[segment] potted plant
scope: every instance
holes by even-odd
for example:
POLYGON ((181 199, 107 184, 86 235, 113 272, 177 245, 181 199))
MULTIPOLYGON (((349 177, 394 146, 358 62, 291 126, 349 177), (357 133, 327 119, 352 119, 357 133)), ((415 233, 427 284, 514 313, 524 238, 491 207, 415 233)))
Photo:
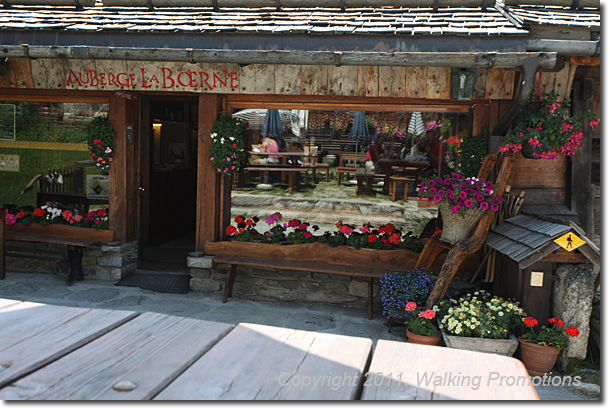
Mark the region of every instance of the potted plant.
POLYGON ((420 200, 427 197, 429 202, 437 203, 443 221, 441 237, 442 241, 454 244, 460 240, 466 239, 476 224, 487 210, 498 211, 503 198, 495 190, 494 184, 483 179, 475 178, 467 178, 457 173, 452 173, 451 175, 422 181, 418 190, 420 200))
POLYGON ((552 160, 557 158, 561 155, 572 156, 583 147, 580 141, 584 136, 582 129, 584 123, 593 128, 599 124, 599 120, 595 120, 591 113, 572 115, 569 100, 560 101, 559 96, 555 91, 541 97, 538 110, 533 103, 523 108, 515 119, 513 128, 507 132, 503 139, 503 144, 500 148, 500 152, 522 152, 523 156, 527 158, 545 159, 552 160))
POLYGON ((412 301, 408 301, 405 309, 408 313, 408 318, 405 322, 407 336, 410 343, 437 346, 440 344, 441 337, 440 333, 432 321, 436 316, 436 312, 431 309, 424 310, 422 309, 418 309, 418 305, 412 301))
POLYGON ((432 289, 433 284, 428 270, 416 268, 409 271, 398 271, 389 273, 380 278, 380 287, 381 299, 383 307, 383 314, 389 318, 404 321, 410 318, 409 311, 404 309, 408 301, 422 306, 426 301, 432 289))
POLYGON ((549 326, 544 326, 537 332, 533 329, 538 325, 538 321, 532 317, 525 317, 523 322, 530 330, 518 338, 519 343, 521 350, 521 359, 530 374, 541 376, 550 371, 556 363, 557 358, 561 351, 568 343, 568 337, 579 337, 579 330, 572 326, 566 327, 563 320, 556 318, 549 318, 549 326))
POLYGON ((522 327, 522 320, 526 315, 523 309, 519 307, 519 303, 514 301, 495 296, 484 290, 478 290, 473 293, 469 293, 461 298, 444 300, 433 309, 438 312, 439 322, 439 327, 443 336, 446 346, 460 349, 480 351, 512 356, 518 346, 518 342, 513 332, 522 327))

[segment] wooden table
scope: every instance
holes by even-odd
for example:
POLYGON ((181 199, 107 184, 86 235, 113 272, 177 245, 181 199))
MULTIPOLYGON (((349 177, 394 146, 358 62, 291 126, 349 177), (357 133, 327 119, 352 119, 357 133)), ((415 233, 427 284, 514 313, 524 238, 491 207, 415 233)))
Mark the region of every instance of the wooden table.
POLYGON ((423 399, 456 398, 538 399, 533 388, 491 389, 482 386, 480 390, 446 389, 434 394, 426 394, 430 390, 413 387, 414 369, 436 369, 440 371, 460 371, 470 374, 475 368, 482 372, 519 376, 527 375, 525 368, 516 359, 443 348, 434 348, 398 342, 380 341, 368 367, 373 344, 370 339, 243 323, 238 326, 159 314, 56 306, 0 299, 0 400, 273 400, 333 400, 419 398, 423 399), (388 387, 376 383, 380 376, 396 377, 400 372, 408 386, 388 387), (377 387, 367 387, 367 381, 377 387))
POLYGON ((405 175, 414 177, 415 190, 419 188, 419 176, 421 171, 429 167, 430 163, 427 161, 408 161, 399 159, 381 158, 379 161, 380 165, 384 168, 385 177, 384 181, 383 194, 389 194, 389 179, 393 174, 393 167, 401 167, 406 169, 405 175))

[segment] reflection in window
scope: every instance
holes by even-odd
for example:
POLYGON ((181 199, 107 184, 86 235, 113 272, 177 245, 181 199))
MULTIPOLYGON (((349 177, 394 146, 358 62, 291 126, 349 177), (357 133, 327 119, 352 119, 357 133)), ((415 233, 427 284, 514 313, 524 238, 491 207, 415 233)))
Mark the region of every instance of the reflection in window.
POLYGON ((92 119, 97 115, 108 116, 108 104, 13 101, 1 101, 0 106, 0 205, 8 206, 12 211, 24 209, 31 212, 38 207, 45 206, 83 216, 90 210, 107 207, 108 199, 108 177, 95 167, 89 153, 87 138, 88 127, 92 119))
POLYGON ((336 229, 336 222, 359 225, 368 224, 377 227, 390 223, 405 231, 419 233, 437 211, 426 202, 419 202, 415 189, 421 179, 433 175, 444 174, 460 168, 460 143, 469 133, 469 119, 467 114, 459 113, 368 112, 347 111, 279 110, 274 123, 269 121, 271 110, 261 109, 234 110, 233 116, 247 122, 248 129, 246 145, 249 149, 248 165, 233 181, 231 217, 259 218, 259 232, 268 229, 265 222, 271 213, 280 212, 283 220, 298 219, 320 227, 319 233, 336 229), (367 155, 377 143, 383 154, 378 166, 372 165, 373 175, 369 178, 358 177, 359 169, 367 169, 367 155), (268 147, 275 144, 281 148, 270 151, 268 147))

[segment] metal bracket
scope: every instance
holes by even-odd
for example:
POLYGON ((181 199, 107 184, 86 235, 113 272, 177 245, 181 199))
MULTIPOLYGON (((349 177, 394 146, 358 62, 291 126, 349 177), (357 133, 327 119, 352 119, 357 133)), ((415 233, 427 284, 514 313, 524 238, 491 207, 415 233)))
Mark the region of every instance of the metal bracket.
POLYGON ((150 11, 154 10, 153 0, 147 0, 148 8, 150 11))
POLYGON ((275 0, 276 8, 277 11, 280 11, 281 9, 281 7, 280 0, 275 0))
POLYGON ((193 54, 194 50, 193 48, 190 48, 185 50, 187 51, 190 63, 194 64, 197 62, 195 62, 193 54))
POLYGON ((438 10, 439 4, 439 0, 434 0, 433 8, 434 12, 437 12, 438 10))
POLYGON ((345 12, 346 11, 345 0, 340 0, 340 7, 343 12, 345 12))
POLYGON ((22 44, 22 45, 24 52, 24 56, 27 58, 31 60, 36 60, 36 58, 32 58, 30 55, 29 50, 29 45, 27 44, 22 44))
POLYGON ((341 52, 334 52, 334 56, 335 64, 336 67, 340 67, 340 61, 343 53, 341 52))
POLYGON ((572 3, 571 8, 573 9, 577 9, 579 6, 580 0, 573 0, 572 3))
POLYGON ((214 11, 218 11, 219 7, 218 6, 218 0, 212 0, 212 6, 214 11))
POLYGON ((491 52, 487 54, 487 55, 489 59, 488 62, 488 67, 486 68, 490 69, 494 67, 497 54, 496 52, 491 52))
POLYGON ((6 8, 10 8, 11 6, 8 2, 8 0, 0 0, 1 1, 3 6, 6 8))
POLYGON ((482 6, 482 10, 485 11, 486 11, 488 4, 488 0, 483 0, 482 6))

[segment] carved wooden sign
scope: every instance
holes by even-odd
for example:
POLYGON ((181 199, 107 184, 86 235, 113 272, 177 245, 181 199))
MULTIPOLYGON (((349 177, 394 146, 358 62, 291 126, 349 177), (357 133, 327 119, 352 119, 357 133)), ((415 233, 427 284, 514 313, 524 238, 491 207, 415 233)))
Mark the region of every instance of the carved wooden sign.
MULTIPOLYGON (((244 66, 230 63, 202 63, 108 60, 64 59, 39 59, 31 60, 25 59, 10 59, 9 71, 15 74, 0 78, 0 87, 45 89, 96 90, 123 92, 165 91, 201 93, 283 95, 314 95, 376 97, 416 98, 450 100, 450 74, 452 69, 448 67, 412 67, 342 66, 275 64, 252 64, 244 66)), ((515 69, 477 69, 474 99, 513 99, 515 69)))

